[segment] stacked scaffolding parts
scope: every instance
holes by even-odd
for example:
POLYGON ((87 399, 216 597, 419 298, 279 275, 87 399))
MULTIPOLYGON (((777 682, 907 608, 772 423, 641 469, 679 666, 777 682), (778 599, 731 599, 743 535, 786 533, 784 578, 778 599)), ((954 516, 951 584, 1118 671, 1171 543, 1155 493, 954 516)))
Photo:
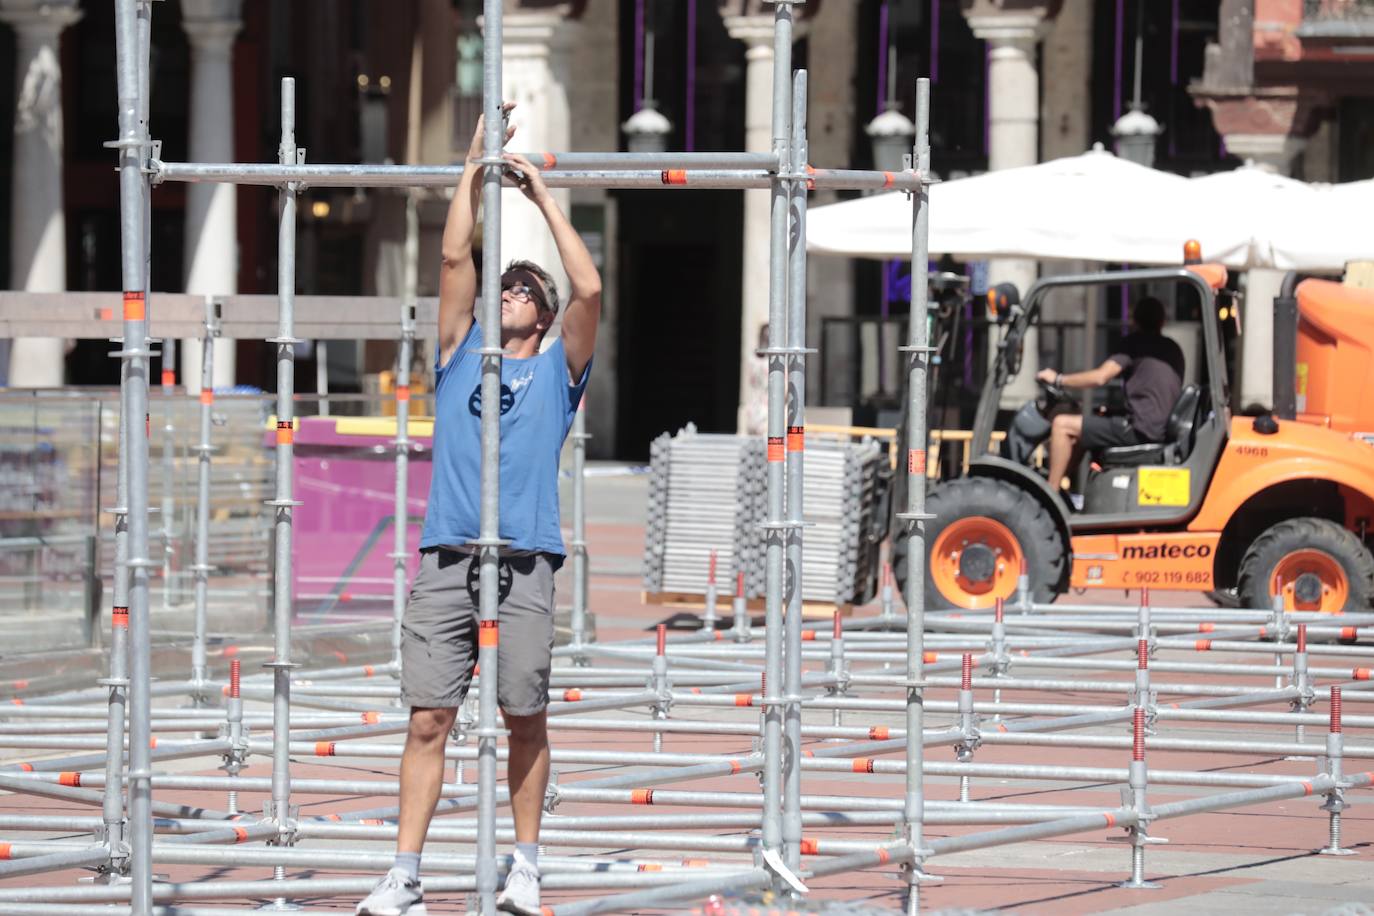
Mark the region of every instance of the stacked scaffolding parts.
MULTIPOLYGON (((767 519, 767 444, 765 438, 699 433, 691 425, 674 436, 662 435, 652 443, 643 583, 647 592, 701 596, 713 553, 721 570, 745 573, 745 596, 755 598, 766 594, 766 541, 762 527, 767 519)), ((801 557, 802 601, 843 606, 866 603, 875 593, 879 570, 879 552, 889 478, 887 452, 874 440, 850 443, 814 437, 788 454, 804 460, 791 463, 802 476, 808 529, 801 557)))
MULTIPOLYGON (((904 633, 896 613, 803 631, 800 614, 808 561, 803 494, 818 517, 828 512, 822 495, 806 492, 804 461, 826 474, 824 452, 807 447, 804 422, 805 194, 810 187, 894 187, 914 192, 912 315, 924 318, 928 86, 919 82, 914 169, 896 174, 813 170, 806 163, 805 72, 790 73, 792 4, 776 2, 773 150, 770 154, 543 154, 552 186, 771 188, 772 196, 768 430, 762 462, 765 628, 751 630, 732 541, 708 546, 695 575, 737 583, 734 626, 607 646, 576 632, 554 673, 550 722, 556 731, 701 739, 761 743, 732 753, 589 750, 558 741, 543 843, 561 850, 668 850, 668 856, 550 854, 541 861, 546 892, 578 895, 551 908, 559 916, 669 905, 723 892, 806 893, 807 882, 855 869, 901 867, 909 913, 918 912, 925 863, 953 852, 1121 826, 1131 839, 1130 886, 1144 887, 1147 842, 1162 821, 1188 814, 1321 795, 1329 821, 1324 853, 1342 854, 1341 816, 1348 790, 1369 785, 1371 773, 1347 774, 1343 759, 1374 757, 1374 745, 1344 742, 1348 729, 1374 727, 1374 717, 1342 713, 1342 705, 1368 700, 1367 648, 1352 644, 1374 613, 1331 619, 1272 609, 1191 613, 1153 608, 1000 606, 993 614, 925 614, 922 604, 927 321, 909 322, 908 503, 898 517, 913 536, 904 633), (1120 805, 926 800, 925 777, 959 777, 961 798, 971 798, 981 777, 1117 783, 1128 789, 1120 805), (1318 771, 1301 775, 1152 769, 1157 755, 1178 752, 1311 755, 1318 771), (982 747, 1104 748, 1121 754, 1117 768, 974 762, 982 747), (1325 744, 1162 734, 1180 723, 1328 727, 1325 744), (803 774, 899 777, 902 794, 806 795, 803 774), (560 815, 558 807, 578 804, 689 807, 683 814, 560 815), (758 777, 763 792, 663 788, 667 783, 758 777), (1151 784, 1228 789, 1161 802, 1151 784), (898 828, 894 839, 836 837, 840 828, 898 828), (1288 683, 1258 687, 1275 673, 1268 657, 1281 658, 1288 683), (926 761, 925 747, 952 749, 954 761, 926 761), (1168 672, 1209 677, 1168 684, 1150 678, 1168 672), (1071 677, 1084 671, 1124 673, 1129 679, 1071 677), (1045 702, 1043 693, 1072 693, 1073 702, 1045 702), (928 838, 929 826, 965 828, 928 838), (599 768, 572 781, 568 767, 599 768), (1307 711, 1325 700, 1328 716, 1307 711)), ((293 138, 293 82, 283 80, 282 137, 278 166, 157 163, 146 123, 151 2, 118 0, 117 31, 124 306, 121 459, 110 671, 98 690, 35 698, 6 710, 0 746, 68 753, 0 769, 0 788, 102 809, 99 816, 0 815, 5 830, 94 834, 94 841, 8 842, 0 878, 93 867, 104 879, 90 886, 0 886, 5 913, 88 913, 222 913, 187 902, 269 900, 268 909, 289 909, 297 899, 365 893, 374 877, 287 877, 292 870, 384 871, 391 854, 339 847, 338 842, 394 840, 396 806, 303 815, 292 794, 395 796, 396 781, 292 775, 292 755, 320 761, 397 759, 406 722, 390 666, 322 670, 293 685, 290 574, 293 316, 295 199, 300 183, 405 187, 453 184, 452 168, 306 166, 293 138), (163 565, 148 556, 149 179, 275 184, 281 191, 276 440, 274 655, 267 674, 216 680, 201 648, 184 683, 150 682, 147 570, 163 565), (154 882, 154 866, 272 868, 272 879, 154 882), (227 792, 225 809, 155 800, 154 791, 227 792), (222 762, 223 776, 154 771, 154 763, 190 758, 222 762), (264 797, 259 817, 239 815, 241 792, 264 797), (153 706, 153 696, 198 698, 202 706, 153 706), (254 758, 271 760, 270 776, 244 775, 254 758)), ((495 638, 481 640, 476 720, 466 713, 448 759, 477 762, 477 783, 447 782, 429 841, 476 849, 427 855, 429 893, 470 892, 487 915, 505 866, 495 846, 514 837, 496 775, 498 758, 495 638)), ((483 274, 481 621, 496 636, 499 337, 499 272, 483 274)), ((486 0, 484 165, 500 165, 501 0, 486 0)), ((484 263, 499 264, 500 167, 484 176, 484 263)), ((398 389, 397 476, 403 494, 407 429, 398 389)), ((197 585, 207 567, 205 515, 197 516, 197 585)), ((205 494, 211 444, 202 410, 200 493, 205 494)), ((656 503, 652 523, 667 527, 668 506, 656 503)), ((585 532, 577 519, 575 553, 585 551, 585 532)))

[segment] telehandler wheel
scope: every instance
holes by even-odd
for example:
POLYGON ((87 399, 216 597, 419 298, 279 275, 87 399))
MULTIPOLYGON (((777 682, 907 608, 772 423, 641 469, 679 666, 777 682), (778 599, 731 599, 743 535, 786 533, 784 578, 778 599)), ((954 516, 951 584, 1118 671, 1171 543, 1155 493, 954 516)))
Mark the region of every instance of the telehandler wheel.
POLYGON ((1240 564, 1239 591, 1244 607, 1270 608, 1281 587, 1286 609, 1331 613, 1367 610, 1374 595, 1374 558, 1354 534, 1329 519, 1309 517, 1285 520, 1270 527, 1249 546, 1240 564))
POLYGON ((1219 589, 1205 592, 1204 597, 1217 607, 1227 609, 1236 609, 1241 607, 1237 589, 1230 588, 1228 589, 1219 589))
MULTIPOLYGON (((925 592, 928 608, 992 608, 997 598, 1014 598, 1023 558, 1030 579, 1033 601, 1049 602, 1057 595, 1064 578, 1066 547, 1050 513, 1030 495, 1010 483, 987 478, 964 478, 941 484, 931 490, 925 508, 937 517, 926 525, 928 561, 925 592)), ((907 572, 905 538, 894 549, 894 571, 899 584, 904 586, 907 572)))

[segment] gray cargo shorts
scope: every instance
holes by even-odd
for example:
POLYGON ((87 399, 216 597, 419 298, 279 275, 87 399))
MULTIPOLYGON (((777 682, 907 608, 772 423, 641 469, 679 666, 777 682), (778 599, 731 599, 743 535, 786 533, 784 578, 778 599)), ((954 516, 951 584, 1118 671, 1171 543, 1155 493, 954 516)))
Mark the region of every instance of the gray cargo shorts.
MULTIPOLYGON (((470 684, 478 655, 479 565, 475 555, 443 548, 427 548, 421 551, 421 562, 402 621, 402 657, 401 702, 409 707, 454 708, 462 704, 470 684)), ((534 715, 546 709, 554 635, 553 612, 555 570, 548 554, 506 556, 499 559, 498 660, 497 700, 504 713, 518 716, 534 715)))

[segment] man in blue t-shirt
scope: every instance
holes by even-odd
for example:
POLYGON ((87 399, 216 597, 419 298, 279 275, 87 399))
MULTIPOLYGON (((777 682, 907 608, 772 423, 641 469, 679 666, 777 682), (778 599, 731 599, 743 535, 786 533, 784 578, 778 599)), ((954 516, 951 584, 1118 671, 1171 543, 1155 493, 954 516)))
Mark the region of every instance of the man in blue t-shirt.
MULTIPOLYGON (((513 261, 502 276, 501 343, 506 355, 502 362, 499 536, 507 541, 499 565, 498 699, 509 736, 508 778, 516 842, 512 864, 497 906, 521 916, 540 916, 538 838, 549 771, 546 711, 553 639, 553 575, 564 559, 558 504, 558 457, 587 384, 599 320, 601 280, 589 252, 547 189, 538 169, 522 155, 507 152, 503 157, 517 173, 519 190, 539 209, 551 231, 571 288, 559 338, 540 353, 541 342, 558 314, 559 293, 549 273, 531 261, 513 261)), ((394 866, 356 910, 357 914, 404 914, 423 900, 418 875, 421 849, 441 790, 445 742, 470 683, 478 651, 478 560, 471 542, 480 535, 480 431, 481 331, 473 316, 478 283, 471 248, 482 182, 483 124, 479 121, 443 232, 440 286, 433 475, 420 549, 421 561, 402 624, 402 703, 412 708, 401 768, 397 853, 394 866)))

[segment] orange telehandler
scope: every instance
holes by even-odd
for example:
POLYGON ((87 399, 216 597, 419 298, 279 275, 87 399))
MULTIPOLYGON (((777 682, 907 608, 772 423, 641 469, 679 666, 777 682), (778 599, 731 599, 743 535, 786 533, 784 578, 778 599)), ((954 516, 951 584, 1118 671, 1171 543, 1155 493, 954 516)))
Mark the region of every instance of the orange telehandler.
MULTIPOLYGON (((985 608, 1014 594, 1023 567, 1035 601, 1048 602, 1069 588, 1162 589, 1231 592, 1243 607, 1270 608, 1281 591, 1286 608, 1332 612, 1369 608, 1374 592, 1370 523, 1374 516, 1374 291, 1290 275, 1275 305, 1275 411, 1256 417, 1232 417, 1221 324, 1235 313, 1236 303, 1217 306, 1228 276, 1224 266, 1194 263, 1177 268, 1120 271, 1042 278, 1029 289, 1023 307, 1014 310, 979 398, 967 472, 929 486, 928 497, 926 598, 930 607, 985 608), (988 453, 1002 389, 1015 374, 1027 329, 1037 323, 1045 297, 1058 288, 1168 282, 1184 284, 1201 297, 1197 383, 1185 385, 1169 417, 1165 442, 1102 449, 1092 454, 1080 511, 1072 511, 1043 475, 1024 462, 988 453)), ((893 562, 898 581, 906 579, 905 528, 893 526, 893 562)), ((899 491, 893 504, 906 504, 899 491)))

